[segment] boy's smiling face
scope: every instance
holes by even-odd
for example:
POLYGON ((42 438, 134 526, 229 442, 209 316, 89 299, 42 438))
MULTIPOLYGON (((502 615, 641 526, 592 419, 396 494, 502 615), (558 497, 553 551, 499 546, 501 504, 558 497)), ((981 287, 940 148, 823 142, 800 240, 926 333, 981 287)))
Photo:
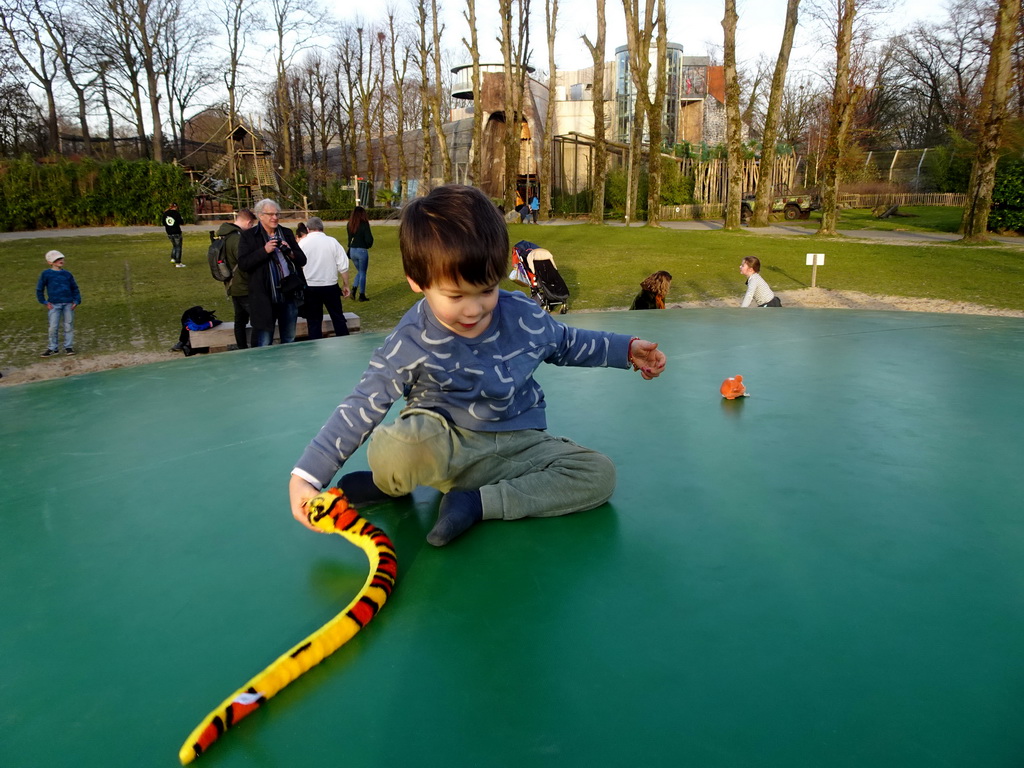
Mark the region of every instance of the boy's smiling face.
POLYGON ((422 288, 410 278, 406 277, 413 292, 422 293, 438 321, 451 331, 464 338, 476 338, 486 331, 490 324, 499 296, 497 284, 486 286, 471 284, 460 278, 457 284, 447 280, 439 280, 428 288, 422 288))

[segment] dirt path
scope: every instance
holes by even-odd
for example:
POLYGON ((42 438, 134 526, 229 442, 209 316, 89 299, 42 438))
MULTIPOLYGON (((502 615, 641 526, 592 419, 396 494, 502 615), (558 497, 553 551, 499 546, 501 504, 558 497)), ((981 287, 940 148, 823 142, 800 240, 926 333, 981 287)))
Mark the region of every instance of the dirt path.
MULTIPOLYGON (((941 300, 872 295, 849 291, 831 291, 819 288, 808 288, 794 291, 782 291, 778 293, 785 307, 837 309, 930 312, 1024 317, 1024 311, 995 309, 974 304, 941 300)), ((0 386, 20 384, 156 362, 183 359, 181 353, 161 352, 123 352, 103 355, 62 356, 30 365, 24 368, 4 373, 0 386)), ((668 308, 720 308, 737 306, 736 296, 696 302, 669 302, 668 308)))

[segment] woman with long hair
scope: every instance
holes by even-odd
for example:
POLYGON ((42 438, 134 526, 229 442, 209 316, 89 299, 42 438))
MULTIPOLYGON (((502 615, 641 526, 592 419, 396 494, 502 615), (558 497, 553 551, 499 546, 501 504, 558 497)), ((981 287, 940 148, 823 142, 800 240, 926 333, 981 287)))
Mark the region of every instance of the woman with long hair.
POLYGON ((348 255, 351 261, 355 264, 357 272, 352 285, 352 294, 357 296, 357 301, 368 301, 365 293, 366 287, 366 276, 369 255, 367 250, 373 246, 373 237, 365 208, 357 205, 353 210, 347 225, 348 239, 348 255))
POLYGON ((667 295, 671 285, 672 275, 666 271, 659 271, 650 275, 640 284, 641 290, 634 299, 630 307, 631 310, 664 309, 667 295))

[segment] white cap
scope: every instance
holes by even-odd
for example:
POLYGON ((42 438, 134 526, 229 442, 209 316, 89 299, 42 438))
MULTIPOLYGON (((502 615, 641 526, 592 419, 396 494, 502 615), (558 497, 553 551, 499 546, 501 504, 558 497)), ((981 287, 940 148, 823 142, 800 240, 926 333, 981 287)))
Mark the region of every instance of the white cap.
POLYGON ((55 250, 51 250, 45 254, 45 258, 48 263, 52 264, 58 260, 61 260, 65 258, 61 252, 55 250))

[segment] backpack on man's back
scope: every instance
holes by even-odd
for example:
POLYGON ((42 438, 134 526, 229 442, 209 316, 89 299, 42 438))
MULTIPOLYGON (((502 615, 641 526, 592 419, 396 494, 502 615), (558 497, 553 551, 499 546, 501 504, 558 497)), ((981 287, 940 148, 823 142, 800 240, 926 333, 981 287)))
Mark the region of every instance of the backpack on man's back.
POLYGON ((208 249, 208 260, 213 278, 223 283, 229 282, 233 276, 233 271, 228 264, 226 257, 226 237, 218 237, 215 230, 210 230, 210 236, 211 242, 208 249))

